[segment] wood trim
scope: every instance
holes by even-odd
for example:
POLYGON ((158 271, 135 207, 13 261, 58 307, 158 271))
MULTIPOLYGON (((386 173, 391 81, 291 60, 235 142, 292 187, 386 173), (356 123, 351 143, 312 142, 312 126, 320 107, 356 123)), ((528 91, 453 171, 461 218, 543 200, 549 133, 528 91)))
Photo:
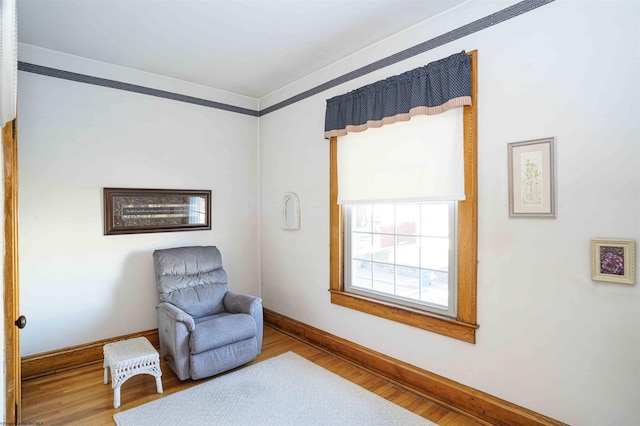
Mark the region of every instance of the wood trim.
POLYGON ((5 248, 3 273, 4 285, 4 321, 5 339, 4 343, 5 361, 5 390, 6 394, 5 419, 8 423, 19 423, 21 419, 21 406, 20 333, 15 323, 19 315, 19 283, 18 232, 18 181, 17 118, 2 127, 2 139, 4 190, 4 244, 5 248))
POLYGON ((97 362, 103 361, 103 346, 108 343, 138 337, 146 337, 154 347, 159 347, 159 338, 157 329, 153 329, 126 335, 102 340, 65 348, 43 353, 22 357, 22 374, 23 380, 43 376, 97 362))
POLYGON ((338 292, 343 291, 343 238, 342 209, 338 202, 338 183, 337 150, 337 137, 330 137, 330 220, 330 290, 338 292))
POLYGON ((408 308, 385 303, 381 301, 370 299, 353 294, 337 291, 331 291, 331 302, 339 305, 373 315, 383 317, 390 320, 451 337, 470 343, 475 343, 475 330, 479 326, 473 325, 447 318, 433 315, 427 315, 421 311, 415 311, 408 308))
POLYGON ((382 376, 398 385, 455 411, 463 413, 483 423, 508 426, 531 425, 565 425, 558 421, 491 395, 390 357, 318 329, 268 309, 264 309, 264 319, 266 324, 284 333, 321 348, 382 376))
POLYGON ((343 251, 344 237, 342 207, 337 203, 338 189, 337 158, 337 137, 330 137, 330 281, 331 303, 433 332, 474 344, 477 326, 477 100, 477 49, 467 53, 471 57, 472 105, 464 107, 463 117, 464 123, 465 190, 466 200, 458 203, 458 280, 457 315, 455 319, 446 319, 434 314, 415 310, 344 292, 344 276, 343 251))
POLYGON ((471 92, 473 105, 464 107, 463 113, 464 129, 463 143, 465 167, 465 200, 458 202, 458 290, 457 320, 469 324, 477 324, 477 209, 477 112, 478 108, 477 85, 477 50, 467 53, 471 58, 471 92))

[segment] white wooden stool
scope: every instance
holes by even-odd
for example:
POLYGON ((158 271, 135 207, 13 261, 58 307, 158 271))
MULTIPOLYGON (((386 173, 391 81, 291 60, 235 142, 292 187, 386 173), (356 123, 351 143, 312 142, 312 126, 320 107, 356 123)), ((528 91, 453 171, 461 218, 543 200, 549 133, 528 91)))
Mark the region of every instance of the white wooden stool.
POLYGON ((140 337, 107 344, 103 346, 104 358, 104 383, 109 384, 109 369, 111 373, 112 388, 114 389, 114 408, 120 407, 120 390, 121 386, 126 380, 135 375, 142 374, 149 374, 155 376, 157 390, 158 394, 163 392, 161 377, 162 373, 160 367, 159 357, 158 353, 148 340, 144 337, 140 337))

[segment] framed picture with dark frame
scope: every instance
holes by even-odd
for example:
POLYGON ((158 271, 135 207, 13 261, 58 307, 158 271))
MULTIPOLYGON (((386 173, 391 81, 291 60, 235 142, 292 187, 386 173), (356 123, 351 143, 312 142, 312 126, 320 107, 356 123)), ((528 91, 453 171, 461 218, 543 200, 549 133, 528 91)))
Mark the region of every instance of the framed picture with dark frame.
POLYGON ((211 190, 205 190, 137 189, 133 188, 103 188, 104 202, 104 235, 183 231, 211 230, 211 190))
POLYGON ((591 258, 592 280, 615 283, 630 284, 635 284, 635 241, 627 239, 593 239, 591 242, 591 258))

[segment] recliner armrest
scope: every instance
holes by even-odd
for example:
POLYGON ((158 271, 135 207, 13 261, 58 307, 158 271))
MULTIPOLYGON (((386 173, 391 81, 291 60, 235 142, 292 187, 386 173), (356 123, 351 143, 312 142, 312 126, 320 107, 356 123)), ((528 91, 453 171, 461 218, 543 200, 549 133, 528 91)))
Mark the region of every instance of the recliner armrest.
POLYGON ((253 316, 257 308, 258 309, 262 310, 262 302, 261 298, 244 294, 235 293, 235 292, 228 291, 225 295, 223 300, 223 304, 227 312, 236 313, 245 313, 253 316))
POLYGON ((160 302, 156 309, 163 312, 166 315, 174 319, 174 321, 184 323, 190 333, 195 330, 195 322, 193 318, 188 314, 179 308, 172 304, 167 302, 160 302))

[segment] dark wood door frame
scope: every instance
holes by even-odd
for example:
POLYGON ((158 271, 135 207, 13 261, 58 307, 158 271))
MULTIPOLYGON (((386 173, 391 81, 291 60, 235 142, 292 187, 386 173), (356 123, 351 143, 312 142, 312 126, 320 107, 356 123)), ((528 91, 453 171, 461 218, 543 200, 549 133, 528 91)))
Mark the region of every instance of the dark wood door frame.
POLYGON ((19 315, 19 276, 18 269, 19 265, 18 254, 18 170, 17 147, 17 120, 13 120, 2 128, 2 143, 4 178, 4 242, 5 246, 4 267, 4 300, 5 340, 4 345, 6 368, 5 389, 6 395, 5 420, 7 424, 18 424, 21 420, 21 375, 20 342, 19 330, 16 323, 19 315))

